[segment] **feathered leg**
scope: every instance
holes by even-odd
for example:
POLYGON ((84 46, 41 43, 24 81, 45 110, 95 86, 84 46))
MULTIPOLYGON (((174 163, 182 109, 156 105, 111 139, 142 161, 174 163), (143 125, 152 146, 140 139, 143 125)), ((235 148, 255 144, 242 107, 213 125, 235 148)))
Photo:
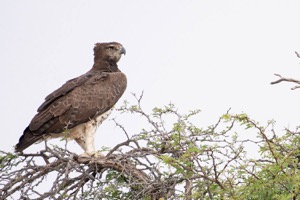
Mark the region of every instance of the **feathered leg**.
POLYGON ((95 146, 94 141, 95 133, 97 129, 97 122, 94 120, 90 120, 92 121, 87 122, 84 126, 83 134, 79 138, 75 138, 75 141, 82 147, 85 152, 79 156, 86 157, 94 156, 97 157, 103 157, 103 155, 99 153, 95 150, 95 146))

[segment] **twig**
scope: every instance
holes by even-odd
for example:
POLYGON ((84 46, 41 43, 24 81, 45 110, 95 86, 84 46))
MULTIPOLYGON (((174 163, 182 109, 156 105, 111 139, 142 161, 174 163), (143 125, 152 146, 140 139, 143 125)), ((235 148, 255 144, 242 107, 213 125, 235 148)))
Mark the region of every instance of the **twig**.
POLYGON ((292 82, 298 84, 299 84, 299 85, 292 87, 291 90, 294 90, 300 88, 300 80, 295 79, 291 78, 287 78, 283 77, 279 74, 274 74, 274 75, 279 77, 279 79, 275 81, 271 82, 271 84, 277 84, 284 81, 287 82, 292 82))

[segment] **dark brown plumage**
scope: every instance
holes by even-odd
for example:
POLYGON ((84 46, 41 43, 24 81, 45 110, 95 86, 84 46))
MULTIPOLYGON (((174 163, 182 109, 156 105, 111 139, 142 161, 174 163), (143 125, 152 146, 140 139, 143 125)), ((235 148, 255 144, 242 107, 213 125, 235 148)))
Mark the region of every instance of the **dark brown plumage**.
POLYGON ((109 112, 125 91, 127 83, 126 77, 118 68, 117 63, 123 54, 125 54, 125 50, 121 44, 114 42, 109 43, 97 43, 94 48, 94 64, 91 70, 84 74, 68 81, 62 86, 47 96, 44 103, 38 108, 38 112, 34 117, 27 128, 25 129, 16 146, 16 151, 20 152, 36 142, 45 140, 51 138, 62 137, 66 137, 70 139, 74 139, 84 150, 86 154, 91 155, 95 152, 94 143, 94 133, 98 125, 108 116, 109 112))

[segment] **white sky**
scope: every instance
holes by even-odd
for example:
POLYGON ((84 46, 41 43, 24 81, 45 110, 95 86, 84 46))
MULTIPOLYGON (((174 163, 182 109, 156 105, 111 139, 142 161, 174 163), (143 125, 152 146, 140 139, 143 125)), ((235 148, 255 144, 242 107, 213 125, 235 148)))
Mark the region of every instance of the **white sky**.
MULTIPOLYGON (((270 119, 275 119, 279 130, 286 126, 300 125, 300 90, 290 91, 291 84, 269 85, 277 78, 272 74, 276 73, 300 79, 300 59, 296 58, 294 51, 300 51, 300 1, 294 0, 283 1, 271 0, 246 0, 150 1, 96 1, 60 0, 42 1, 0 0, 0 64, 1 70, 0 89, 1 131, 0 150, 11 151, 46 95, 56 89, 68 80, 84 73, 90 69, 93 63, 93 47, 95 43, 114 41, 121 42, 128 52, 120 61, 119 67, 128 76, 128 87, 122 99, 134 103, 131 92, 139 94, 144 90, 143 106, 149 110, 156 106, 162 106, 172 102, 183 111, 199 108, 202 112, 199 117, 199 123, 204 126, 212 123, 231 106, 233 113, 245 112, 255 119, 264 123, 270 119)), ((124 134, 110 121, 106 121, 97 133, 97 146, 109 146, 125 139, 124 134)), ((133 128, 138 125, 133 117, 126 120, 126 127, 133 128)), ((36 146, 28 149, 33 151, 41 149, 36 146)), ((83 153, 78 146, 77 153, 83 153)))

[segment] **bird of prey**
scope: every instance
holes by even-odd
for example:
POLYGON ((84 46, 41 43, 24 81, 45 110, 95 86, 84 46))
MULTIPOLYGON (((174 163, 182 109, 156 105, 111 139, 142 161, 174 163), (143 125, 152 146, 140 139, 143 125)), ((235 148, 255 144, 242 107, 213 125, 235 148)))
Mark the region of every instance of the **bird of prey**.
POLYGON ((126 53, 125 49, 120 43, 114 42, 108 43, 96 43, 94 49, 94 65, 88 72, 76 78, 70 80, 46 97, 45 100, 38 109, 36 114, 31 121, 29 125, 24 131, 15 148, 16 152, 21 152, 32 144, 53 138, 63 137, 67 139, 73 139, 81 146, 84 151, 83 156, 94 156, 96 153, 94 143, 94 135, 97 128, 108 116, 111 112, 112 108, 123 94, 127 85, 127 80, 125 74, 120 71, 117 64, 121 57, 121 55, 126 53))

